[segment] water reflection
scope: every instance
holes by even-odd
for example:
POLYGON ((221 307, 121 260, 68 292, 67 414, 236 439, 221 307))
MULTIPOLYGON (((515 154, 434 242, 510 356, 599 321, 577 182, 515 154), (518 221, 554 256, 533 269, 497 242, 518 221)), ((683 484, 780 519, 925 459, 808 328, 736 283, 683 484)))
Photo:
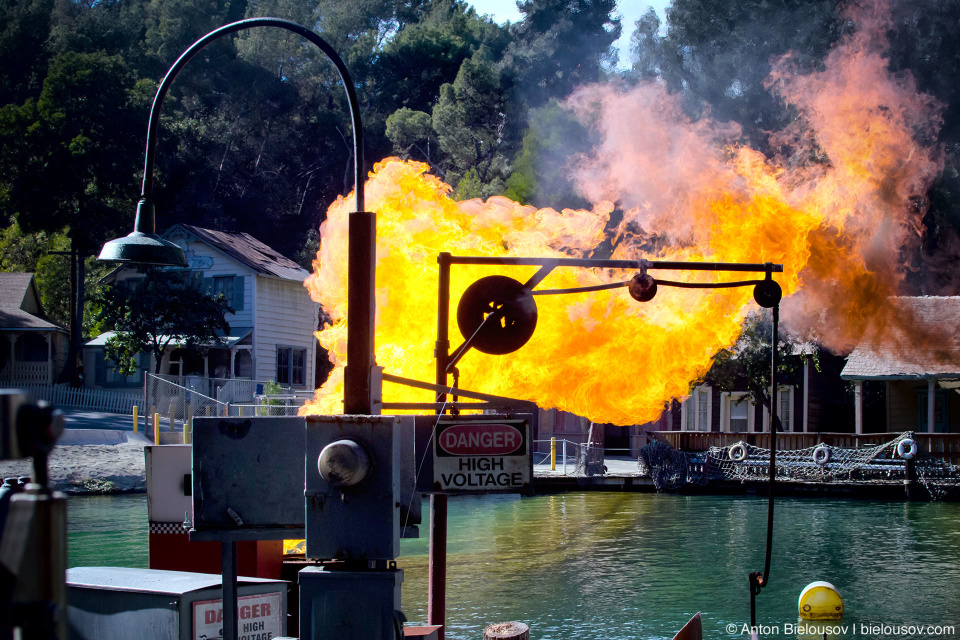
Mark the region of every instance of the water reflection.
MULTIPOLYGON (((511 619, 527 622, 542 639, 670 638, 697 610, 704 613, 704 637, 737 637, 749 617, 748 572, 762 569, 767 501, 749 497, 698 497, 619 493, 581 493, 524 498, 508 497, 457 498, 451 501, 448 589, 448 637, 452 640, 479 638, 486 623, 511 619), (737 626, 734 634, 727 633, 728 623, 737 626)), ((758 597, 758 623, 777 630, 777 636, 805 637, 811 629, 797 624, 797 599, 802 588, 816 579, 832 582, 845 597, 847 614, 843 621, 848 634, 828 634, 835 638, 858 637, 855 624, 915 624, 960 625, 960 552, 954 543, 960 533, 960 504, 912 504, 838 500, 783 499, 778 502, 770 586, 758 597)), ((426 577, 426 540, 404 541, 404 610, 412 620, 425 621, 426 577)))
MULTIPOLYGON (((517 620, 530 624, 532 637, 544 640, 612 640, 670 638, 696 611, 703 611, 704 638, 741 638, 742 625, 749 619, 748 572, 762 569, 767 501, 754 497, 702 497, 588 492, 521 498, 506 495, 450 500, 448 559, 448 639, 476 640, 491 621, 517 620)), ((758 598, 758 623, 779 631, 776 636, 798 638, 797 599, 804 586, 823 579, 834 584, 845 598, 844 634, 829 634, 836 639, 878 637, 870 628, 923 624, 960 626, 960 505, 814 499, 780 499, 777 504, 771 584, 758 598)), ((69 499, 70 565, 147 566, 146 498, 142 496, 69 499)), ((426 622, 427 539, 403 540, 403 609, 412 622, 426 622)), ((914 635, 899 633, 896 639, 947 637, 947 633, 914 635)))

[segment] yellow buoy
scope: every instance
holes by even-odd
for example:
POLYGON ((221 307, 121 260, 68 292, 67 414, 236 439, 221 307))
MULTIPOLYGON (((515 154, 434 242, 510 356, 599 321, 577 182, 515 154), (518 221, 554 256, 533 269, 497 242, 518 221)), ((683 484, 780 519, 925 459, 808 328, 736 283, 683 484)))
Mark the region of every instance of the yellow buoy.
POLYGON ((798 604, 800 617, 806 620, 836 620, 842 618, 844 610, 843 598, 832 584, 822 581, 817 581, 811 583, 804 588, 800 595, 798 604))

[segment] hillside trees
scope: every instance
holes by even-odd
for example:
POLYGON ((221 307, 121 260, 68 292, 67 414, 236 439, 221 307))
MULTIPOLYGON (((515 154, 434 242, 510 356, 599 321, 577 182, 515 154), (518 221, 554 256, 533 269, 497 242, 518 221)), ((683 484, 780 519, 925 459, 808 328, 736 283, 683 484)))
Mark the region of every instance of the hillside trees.
POLYGON ((599 80, 605 63, 613 62, 610 46, 619 38, 621 31, 620 20, 614 17, 616 0, 524 0, 518 5, 524 18, 512 27, 512 39, 503 56, 502 68, 512 79, 513 86, 521 100, 531 107, 541 106, 551 99, 563 99, 578 86, 599 80))

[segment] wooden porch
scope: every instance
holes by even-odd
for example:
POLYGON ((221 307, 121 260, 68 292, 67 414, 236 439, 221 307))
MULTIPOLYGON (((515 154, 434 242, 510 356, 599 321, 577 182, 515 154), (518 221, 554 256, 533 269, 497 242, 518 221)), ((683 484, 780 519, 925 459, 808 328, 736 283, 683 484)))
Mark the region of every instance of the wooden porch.
POLYGON ((51 362, 11 362, 7 361, 0 369, 0 384, 11 387, 21 385, 44 384, 54 384, 54 368, 51 362))
MULTIPOLYGON (((726 447, 741 441, 751 445, 769 449, 771 433, 767 432, 746 432, 732 433, 677 431, 648 432, 648 440, 659 440, 680 451, 692 452, 705 451, 711 447, 726 447)), ((814 447, 821 443, 832 447, 849 448, 861 448, 877 446, 894 440, 900 436, 902 432, 873 433, 869 434, 834 433, 807 433, 788 432, 777 434, 777 450, 793 450, 814 447)), ((960 433, 933 433, 915 432, 913 437, 917 441, 921 454, 927 454, 955 465, 960 465, 960 433)))

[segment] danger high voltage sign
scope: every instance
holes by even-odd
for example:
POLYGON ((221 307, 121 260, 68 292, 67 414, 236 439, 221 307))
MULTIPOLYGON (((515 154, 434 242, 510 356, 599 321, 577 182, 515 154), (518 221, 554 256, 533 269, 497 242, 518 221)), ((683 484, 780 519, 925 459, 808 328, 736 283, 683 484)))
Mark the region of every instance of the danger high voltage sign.
POLYGON ((529 424, 527 420, 515 419, 466 420, 462 419, 439 420, 434 437, 434 470, 433 476, 435 489, 443 492, 458 493, 529 492, 532 487, 531 445, 529 424))

